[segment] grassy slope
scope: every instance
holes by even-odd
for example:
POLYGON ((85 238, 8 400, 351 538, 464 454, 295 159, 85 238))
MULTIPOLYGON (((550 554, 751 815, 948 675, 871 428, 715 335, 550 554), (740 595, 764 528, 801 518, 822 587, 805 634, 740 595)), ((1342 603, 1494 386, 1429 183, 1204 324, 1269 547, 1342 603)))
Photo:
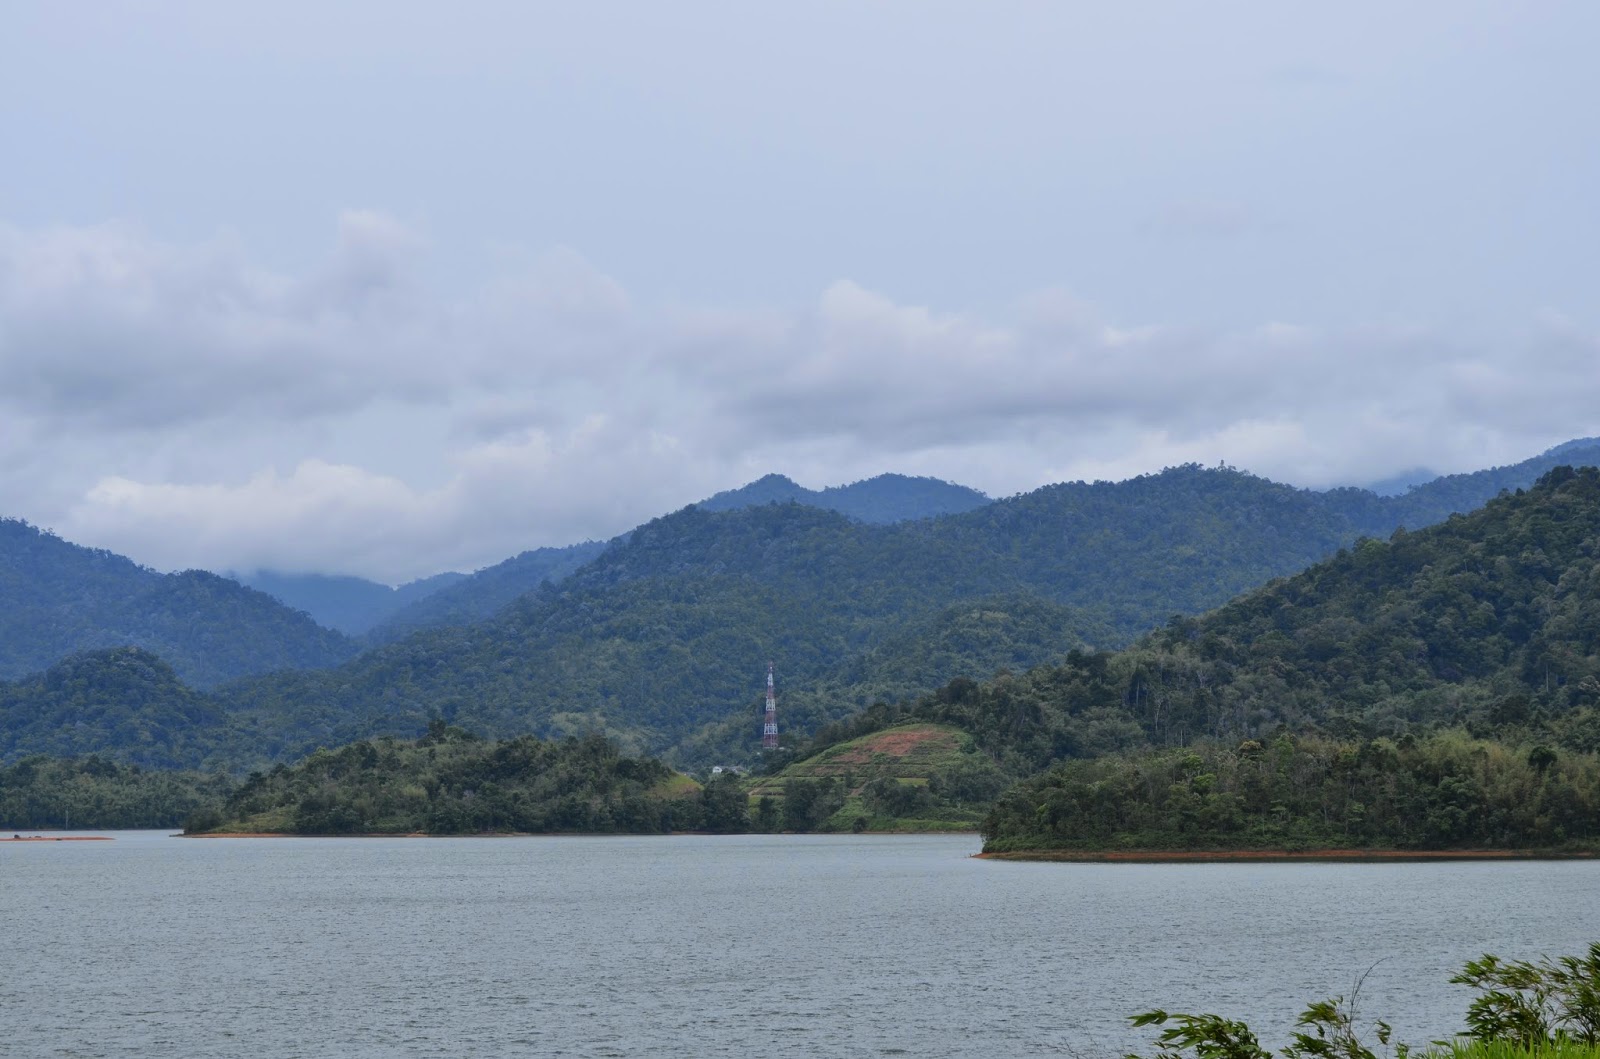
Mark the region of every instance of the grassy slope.
POLYGON ((934 831, 975 829, 983 814, 978 811, 940 807, 937 817, 905 818, 875 814, 862 799, 863 788, 873 780, 884 776, 906 785, 923 786, 934 772, 959 764, 971 745, 971 738, 953 725, 922 723, 894 727, 830 747, 814 757, 792 764, 774 776, 755 778, 748 791, 753 805, 764 795, 782 801, 784 781, 836 779, 845 784, 846 796, 844 805, 817 830, 824 831, 851 831, 857 818, 866 817, 868 830, 934 831))

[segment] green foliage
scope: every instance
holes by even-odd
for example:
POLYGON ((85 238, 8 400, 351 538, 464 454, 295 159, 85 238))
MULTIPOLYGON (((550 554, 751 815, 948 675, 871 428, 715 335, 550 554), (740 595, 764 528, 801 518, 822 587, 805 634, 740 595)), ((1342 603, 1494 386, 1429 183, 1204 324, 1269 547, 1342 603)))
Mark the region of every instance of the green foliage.
POLYGON ((176 827, 196 812, 216 809, 234 786, 226 776, 188 772, 154 771, 116 763, 98 755, 69 759, 34 755, 0 769, 0 830, 9 831, 45 828, 118 829, 176 827))
POLYGON ((1504 961, 1490 954, 1469 962, 1450 982, 1472 986, 1482 994, 1471 1003, 1467 1017, 1469 1035, 1480 1041, 1508 1041, 1523 1047, 1575 1042, 1592 1047, 1600 1046, 1600 942, 1596 942, 1581 957, 1569 956, 1538 961, 1504 961))
POLYGON ((750 780, 751 796, 779 796, 788 815, 783 823, 786 830, 907 830, 928 831, 973 830, 985 807, 1014 779, 974 747, 970 737, 950 726, 920 724, 895 727, 834 746, 790 764, 771 776, 750 780), (787 808, 792 784, 802 792, 805 810, 787 808), (818 790, 827 790, 831 796, 820 798, 818 790))
MULTIPOLYGON (((1158 1010, 1130 1017, 1134 1027, 1174 1023, 1160 1033, 1157 1043, 1158 1054, 1174 1058, 1192 1049, 1197 1059, 1270 1059, 1271 1053, 1260 1046, 1258 1039, 1246 1023, 1211 1014, 1171 1014, 1158 1010)), ((1290 1044, 1280 1052, 1288 1059, 1378 1059, 1377 1055, 1361 1041, 1355 1030, 1353 1006, 1346 1006, 1343 996, 1310 1004, 1299 1017, 1290 1044)), ((1381 1045, 1388 1045, 1391 1035, 1390 1025, 1377 1021, 1374 1033, 1381 1045)), ((1396 1048, 1397 1059, 1405 1059, 1410 1050, 1403 1044, 1396 1048)))
MULTIPOLYGON (((437 721, 415 742, 384 738, 350 744, 335 750, 319 749, 297 765, 253 772, 222 807, 221 818, 195 820, 195 830, 256 831, 314 834, 405 833, 456 834, 496 832, 543 833, 658 833, 699 828, 705 823, 705 801, 695 787, 655 760, 623 756, 612 742, 598 736, 547 743, 528 736, 493 742, 437 721)), ((721 829, 727 822, 724 816, 713 825, 721 829)))
POLYGON ((787 831, 805 832, 813 830, 845 804, 842 783, 831 777, 818 780, 791 779, 784 782, 781 815, 782 828, 787 831))
MULTIPOLYGON (((1142 1027, 1151 1025, 1166 1026, 1157 1040, 1158 1054, 1175 1058, 1192 1049, 1197 1059, 1270 1059, 1271 1053, 1261 1047, 1257 1038, 1246 1023, 1212 1014, 1182 1014, 1156 1010, 1129 1017, 1134 1027, 1142 1027)), ((1139 1059, 1131 1053, 1126 1059, 1139 1059)))
POLYGON ((197 686, 210 686, 241 676, 284 669, 322 667, 340 663, 355 654, 355 645, 339 633, 317 626, 309 617, 228 579, 197 570, 163 575, 110 552, 79 547, 17 520, 0 518, 0 679, 15 679, 45 669, 70 654, 135 644, 160 655, 185 679, 197 686))
POLYGON ((1149 749, 1066 763, 1015 786, 996 803, 982 826, 987 851, 1139 849, 1554 849, 1600 845, 1600 760, 1593 755, 1568 755, 1542 773, 1529 762, 1526 749, 1473 739, 1461 732, 1442 731, 1419 739, 1346 742, 1319 736, 1283 734, 1264 745, 1253 741, 1233 747, 1212 743, 1169 749, 1149 749))
MULTIPOLYGON (((224 761, 235 767, 295 759, 316 746, 413 731, 437 717, 489 736, 607 734, 631 752, 658 751, 684 767, 751 760, 758 730, 762 663, 779 661, 781 726, 788 744, 867 709, 866 724, 918 719, 960 724, 1010 774, 1141 745, 1264 738, 1282 724, 1351 738, 1396 737, 1421 725, 1460 724, 1478 734, 1509 733, 1561 753, 1600 749, 1600 577, 1595 472, 1556 471, 1532 490, 1431 529, 1360 542, 1330 561, 1200 618, 1181 617, 1115 656, 1087 646, 1120 643, 1173 614, 1194 613, 1377 531, 1387 537, 1400 508, 1361 490, 1308 493, 1230 470, 1186 466, 1124 482, 1061 485, 938 519, 869 526, 821 509, 785 503, 719 513, 691 508, 643 525, 558 583, 522 596, 484 624, 423 631, 331 671, 272 674, 228 686, 212 699, 221 743, 170 749, 173 763, 224 761)), ((233 598, 227 582, 196 575, 179 578, 182 617, 207 657, 298 666, 299 662, 198 616, 233 598)), ((4 735, 13 755, 55 746, 48 731, 4 735)), ((93 552, 105 568, 137 567, 93 552)), ((18 539, 49 542, 29 527, 18 539)))
POLYGON ((1463 727, 1471 734, 1529 746, 1530 761, 1538 775, 1553 775, 1564 756, 1600 748, 1600 471, 1555 471, 1529 491, 1495 500, 1479 512, 1384 543, 1372 541, 1198 618, 1177 617, 1129 649, 1115 653, 1074 650, 1059 664, 979 683, 961 678, 914 702, 872 706, 853 718, 818 730, 813 750, 906 720, 933 720, 962 727, 1009 770, 1021 775, 1062 759, 1094 757, 1147 745, 1179 745, 1201 739, 1261 742, 1285 727, 1352 741, 1397 740, 1438 727, 1463 727))
MULTIPOLYGON (((605 543, 590 541, 564 547, 533 549, 411 598, 371 623, 366 638, 372 644, 392 643, 420 630, 448 626, 464 626, 489 619, 518 598, 547 584, 561 582, 608 547, 605 543)), ((398 597, 409 585, 395 592, 398 597)))
MULTIPOLYGON (((1428 1059, 1598 1059, 1600 1050, 1600 943, 1593 943, 1584 957, 1545 958, 1538 962, 1504 961, 1490 954, 1471 962, 1450 982, 1471 985, 1484 993, 1468 1010, 1470 1041, 1440 1042, 1421 1054, 1428 1059)), ((1167 1025, 1157 1040, 1157 1053, 1172 1059, 1191 1051, 1197 1059, 1270 1059, 1248 1024, 1213 1014, 1176 1014, 1155 1010, 1129 1017, 1135 1027, 1167 1025)), ((1355 1032, 1354 999, 1348 1007, 1341 996, 1309 1005, 1299 1018, 1289 1045, 1280 1051, 1288 1059, 1379 1059, 1355 1032)), ((1375 1022, 1375 1035, 1380 1045, 1389 1046, 1392 1030, 1386 1022, 1375 1022)), ((1405 1043, 1394 1046, 1397 1059, 1413 1054, 1405 1043)))
POLYGON ((1471 1039, 1458 1039, 1436 1044, 1424 1050, 1413 1050, 1412 1055, 1433 1059, 1600 1059, 1600 1047, 1568 1042, 1529 1047, 1517 1045, 1507 1041, 1482 1041, 1471 1039))
POLYGON ((742 783, 734 776, 725 774, 712 778, 702 786, 700 793, 701 820, 699 827, 703 830, 716 833, 741 833, 749 830, 750 820, 748 801, 742 783))
POLYGON ((167 663, 144 650, 129 647, 92 652, 69 657, 43 673, 11 684, 0 684, 0 763, 35 753, 63 757, 94 753, 148 768, 194 767, 207 763, 230 737, 226 718, 211 699, 185 686, 167 663))

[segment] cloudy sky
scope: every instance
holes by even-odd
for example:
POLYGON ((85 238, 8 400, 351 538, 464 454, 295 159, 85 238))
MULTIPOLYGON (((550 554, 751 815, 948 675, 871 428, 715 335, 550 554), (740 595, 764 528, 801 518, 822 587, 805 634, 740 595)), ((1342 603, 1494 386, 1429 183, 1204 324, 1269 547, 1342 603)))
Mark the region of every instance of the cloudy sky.
POLYGON ((0 512, 157 566, 357 573, 389 582, 487 564, 526 548, 602 536, 773 470, 817 488, 889 471, 940 476, 1005 496, 1052 481, 1124 477, 1183 462, 1227 463, 1301 486, 1367 482, 1421 465, 1444 473, 1515 461, 1572 437, 1600 434, 1600 63, 1600 7, 1592 3, 936 3, 645 3, 165 2, 54 4, 7 3, 0 71, 0 512))

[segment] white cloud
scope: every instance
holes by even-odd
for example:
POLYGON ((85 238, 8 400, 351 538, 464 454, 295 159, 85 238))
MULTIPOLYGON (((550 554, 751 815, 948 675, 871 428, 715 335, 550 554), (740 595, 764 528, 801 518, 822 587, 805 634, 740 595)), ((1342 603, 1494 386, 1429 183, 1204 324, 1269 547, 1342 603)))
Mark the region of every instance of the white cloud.
POLYGON ((1583 324, 1551 311, 1532 319, 1519 344, 1493 347, 1441 329, 1358 327, 1336 332, 1277 320, 1234 331, 1105 319, 1068 290, 1037 291, 998 313, 906 304, 845 279, 827 286, 808 307, 646 305, 574 251, 557 249, 500 272, 467 294, 444 295, 426 280, 430 248, 410 227, 377 212, 344 213, 327 261, 298 275, 261 268, 234 241, 170 244, 121 226, 0 233, 0 509, 155 565, 340 571, 393 580, 490 563, 524 548, 611 535, 652 516, 775 469, 817 486, 892 470, 951 478, 1002 496, 1066 478, 1122 477, 1181 462, 1228 463, 1303 485, 1369 480, 1417 464, 1453 471, 1517 459, 1571 436, 1595 432, 1600 342, 1583 324))

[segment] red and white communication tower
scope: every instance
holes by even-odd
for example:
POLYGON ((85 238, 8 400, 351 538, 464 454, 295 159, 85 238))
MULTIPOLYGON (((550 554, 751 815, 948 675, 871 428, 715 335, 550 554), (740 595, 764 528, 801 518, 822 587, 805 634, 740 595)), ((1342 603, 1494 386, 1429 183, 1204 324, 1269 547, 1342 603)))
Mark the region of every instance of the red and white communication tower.
POLYGON ((763 749, 777 749, 779 745, 776 717, 776 703, 773 664, 769 661, 767 677, 762 745, 763 749))

